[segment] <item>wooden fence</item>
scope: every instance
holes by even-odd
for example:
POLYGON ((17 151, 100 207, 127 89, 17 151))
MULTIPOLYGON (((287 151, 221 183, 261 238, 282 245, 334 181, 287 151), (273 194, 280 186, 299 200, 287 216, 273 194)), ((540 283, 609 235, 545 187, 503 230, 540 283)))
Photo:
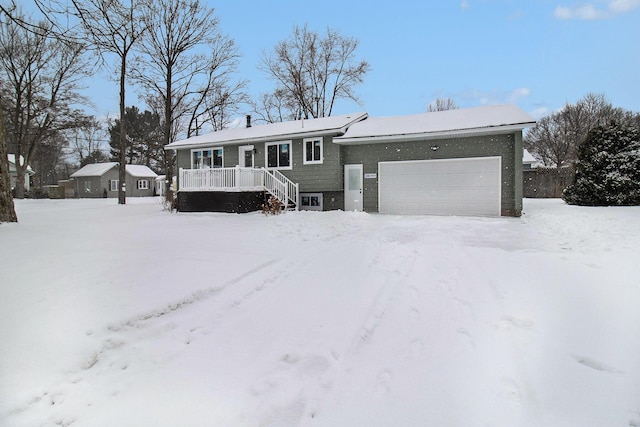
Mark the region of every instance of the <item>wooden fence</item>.
POLYGON ((524 197, 529 198, 561 198, 563 190, 573 182, 575 170, 571 167, 555 168, 549 168, 539 167, 539 168, 523 171, 524 189, 524 197))

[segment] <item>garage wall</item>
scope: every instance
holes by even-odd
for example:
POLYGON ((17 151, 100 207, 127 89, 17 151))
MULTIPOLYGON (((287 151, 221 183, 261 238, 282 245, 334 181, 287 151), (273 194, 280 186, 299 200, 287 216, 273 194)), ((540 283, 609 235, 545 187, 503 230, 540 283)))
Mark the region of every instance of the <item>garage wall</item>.
MULTIPOLYGON (((425 160, 438 159, 498 156, 502 156, 502 163, 501 214, 507 216, 520 216, 522 207, 522 167, 521 163, 522 149, 522 135, 520 131, 511 134, 419 141, 414 141, 342 146, 344 164, 363 164, 363 174, 378 174, 378 162, 387 161, 425 160), (432 146, 439 146, 437 151, 430 150, 432 146)), ((364 178, 364 211, 378 212, 378 179, 364 178)))

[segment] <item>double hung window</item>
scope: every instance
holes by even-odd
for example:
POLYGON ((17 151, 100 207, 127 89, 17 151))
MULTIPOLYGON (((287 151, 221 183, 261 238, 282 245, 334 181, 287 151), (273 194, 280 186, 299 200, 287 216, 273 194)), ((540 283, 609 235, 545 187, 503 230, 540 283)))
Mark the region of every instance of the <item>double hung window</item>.
POLYGON ((322 138, 312 138, 303 140, 304 151, 303 156, 303 164, 321 164, 323 161, 323 143, 322 138))
POLYGON ((223 168, 223 148, 214 148, 212 149, 196 150, 192 150, 192 169, 219 168, 223 168))
POLYGON ((110 191, 118 191, 118 186, 119 180, 110 180, 110 191))
POLYGON ((143 179, 141 179, 137 181, 137 186, 139 190, 148 190, 149 188, 149 180, 143 179))
POLYGON ((278 169, 292 169, 292 146, 291 141, 284 141, 282 142, 265 143, 266 151, 266 162, 267 168, 278 169))

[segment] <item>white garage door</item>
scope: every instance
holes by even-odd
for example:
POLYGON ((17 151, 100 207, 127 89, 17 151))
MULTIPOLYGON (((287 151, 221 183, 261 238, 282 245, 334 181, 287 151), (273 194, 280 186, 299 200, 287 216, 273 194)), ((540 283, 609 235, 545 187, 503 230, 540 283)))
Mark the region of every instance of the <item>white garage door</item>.
POLYGON ((496 157, 471 158, 416 161, 379 162, 379 209, 380 213, 403 214, 463 215, 486 216, 501 216, 501 157, 496 157))

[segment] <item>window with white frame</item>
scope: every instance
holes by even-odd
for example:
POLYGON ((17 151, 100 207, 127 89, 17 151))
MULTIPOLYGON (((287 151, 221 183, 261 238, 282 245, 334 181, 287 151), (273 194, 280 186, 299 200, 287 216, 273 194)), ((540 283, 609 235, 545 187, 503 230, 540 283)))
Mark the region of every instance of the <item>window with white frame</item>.
POLYGON ((118 186, 119 180, 110 180, 110 191, 118 191, 118 186))
POLYGON ((85 190, 86 192, 90 192, 91 190, 91 182, 90 180, 86 180, 85 183, 85 190))
POLYGON ((223 168, 223 148, 211 148, 213 149, 192 150, 192 169, 217 168, 223 168))
POLYGON ((323 211, 323 193, 301 193, 300 196, 301 203, 300 204, 300 209, 307 210, 314 210, 323 211))
POLYGON ((303 145, 304 149, 303 156, 303 164, 321 164, 323 161, 323 142, 322 138, 311 138, 303 140, 303 145))
POLYGON ((291 141, 281 141, 279 142, 265 143, 266 162, 267 168, 278 169, 292 169, 292 145, 291 141))
POLYGON ((143 179, 141 179, 137 181, 137 188, 140 190, 148 190, 149 188, 149 180, 143 179))

